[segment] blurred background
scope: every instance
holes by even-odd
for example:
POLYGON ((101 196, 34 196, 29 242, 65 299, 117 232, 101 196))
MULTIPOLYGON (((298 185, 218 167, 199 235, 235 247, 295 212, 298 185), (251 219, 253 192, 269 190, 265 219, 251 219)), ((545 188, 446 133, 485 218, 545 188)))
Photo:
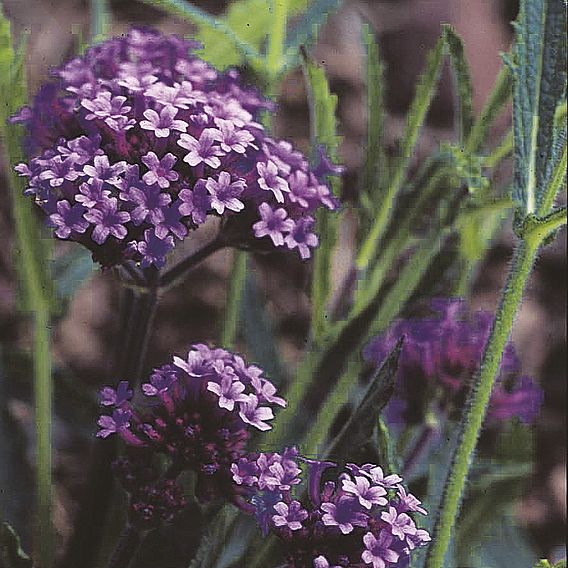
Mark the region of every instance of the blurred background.
MULTIPOLYGON (((516 17, 517 3, 513 0, 346 0, 321 30, 314 57, 326 67, 332 90, 339 95, 339 118, 342 137, 341 160, 347 167, 343 189, 344 199, 354 199, 366 134, 365 89, 360 34, 360 15, 369 22, 376 35, 386 65, 387 137, 394 152, 425 56, 439 35, 441 23, 451 23, 463 38, 475 88, 474 103, 478 111, 491 88, 501 63, 499 53, 507 50, 513 36, 510 21, 516 17)), ((564 230, 540 257, 512 335, 525 373, 534 376, 545 391, 545 403, 536 431, 536 466, 529 490, 515 510, 542 556, 562 557, 566 522, 566 340, 565 336, 566 244, 564 230)), ((77 292, 66 314, 54 325, 55 405, 55 521, 61 549, 70 533, 84 475, 88 445, 96 420, 95 389, 116 378, 109 377, 116 340, 117 287, 110 274, 95 273, 77 292)), ((28 359, 29 331, 16 306, 17 281, 10 252, 12 231, 8 192, 3 184, 0 212, 0 339, 3 371, 0 367, 0 447, 11 459, 0 461, 0 506, 29 546, 29 514, 32 509, 33 417, 28 359), (8 368, 10 381, 3 380, 8 368)), ((148 359, 148 368, 164 363, 171 353, 185 351, 192 341, 217 341, 232 253, 222 250, 196 269, 184 285, 166 294, 160 301, 148 359)), ((89 35, 89 6, 85 0, 3 0, 4 9, 17 34, 30 30, 28 65, 31 93, 47 76, 50 67, 58 65, 76 52, 79 39, 89 35)), ((255 259, 254 267, 285 361, 292 369, 305 344, 309 318, 309 301, 305 290, 310 268, 291 255, 271 254, 255 259)), ((274 125, 277 135, 306 150, 309 142, 308 109, 301 71, 290 73, 282 83, 274 125)), ((476 278, 471 303, 476 308, 494 309, 512 248, 512 232, 508 226, 497 237, 476 278)), ((111 34, 119 34, 132 25, 149 24, 170 33, 190 33, 192 27, 138 1, 118 0, 110 2, 113 22, 111 34)), ((445 72, 439 94, 430 112, 417 159, 430 153, 440 140, 451 136, 454 115, 451 79, 445 72)), ((346 224, 337 263, 339 282, 352 256, 353 228, 346 224)), ((223 13, 228 3, 221 0, 193 2, 213 14, 223 13)), ((506 114, 499 125, 501 135, 508 126, 506 114)), ((58 255, 70 248, 64 243, 57 243, 58 255)), ((198 248, 198 237, 187 246, 198 248)))

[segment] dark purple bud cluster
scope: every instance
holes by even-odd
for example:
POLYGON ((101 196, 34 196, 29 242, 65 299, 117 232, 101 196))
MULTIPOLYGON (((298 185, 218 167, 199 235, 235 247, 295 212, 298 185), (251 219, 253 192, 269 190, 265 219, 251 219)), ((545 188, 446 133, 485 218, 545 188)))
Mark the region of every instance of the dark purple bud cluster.
MULTIPOLYGON (((230 466, 244 454, 251 427, 261 431, 270 429, 268 422, 274 417, 273 405, 285 407, 286 402, 276 394, 276 388, 263 374, 261 369, 253 365, 248 366, 241 357, 222 349, 212 349, 200 343, 192 347, 185 359, 174 357, 173 363, 155 369, 141 389, 145 403, 132 404, 132 393, 126 381, 120 382, 116 390, 106 386, 101 392, 101 403, 107 411, 99 419, 99 437, 104 438, 117 433, 128 446, 127 459, 117 463, 116 468, 123 485, 131 495, 131 514, 142 519, 148 510, 141 505, 148 496, 147 506, 161 511, 157 498, 162 505, 170 503, 175 511, 181 507, 174 481, 184 470, 196 473, 196 497, 203 501, 221 497, 230 500, 236 498, 235 487, 232 482, 230 466), (158 454, 165 456, 168 464, 163 477, 154 475, 156 465, 154 460, 158 454)), ((166 512, 159 512, 162 519, 166 512)))
POLYGON ((361 466, 350 464, 341 472, 322 482, 325 470, 338 467, 336 463, 301 458, 294 447, 280 453, 252 454, 242 458, 231 466, 234 482, 239 486, 246 501, 240 505, 244 511, 254 512, 264 534, 273 533, 284 541, 289 568, 365 567, 382 568, 407 566, 412 551, 430 541, 428 532, 417 527, 412 517, 416 513, 427 514, 416 497, 406 492, 400 476, 393 474, 385 476, 382 468, 371 463, 361 466), (301 462, 308 464, 308 498, 302 503, 300 486, 302 473, 301 462))
MULTIPOLYGON (((487 312, 468 313, 466 303, 460 299, 437 299, 432 301, 431 308, 435 315, 422 319, 403 320, 395 323, 384 335, 374 338, 364 350, 364 358, 373 363, 380 364, 403 334, 406 338, 400 356, 395 394, 385 409, 386 420, 393 424, 407 424, 415 420, 421 421, 426 408, 449 415, 460 409, 468 387, 479 366, 492 323, 493 315, 487 312)), ((495 423, 517 417, 526 424, 534 421, 542 403, 542 390, 529 377, 521 375, 520 363, 511 342, 504 351, 499 374, 492 393, 487 418, 488 423, 495 423)))
POLYGON ((338 206, 323 178, 339 172, 323 154, 314 173, 302 155, 287 142, 271 139, 258 121, 259 111, 273 107, 254 90, 243 86, 235 69, 221 74, 190 52, 199 44, 174 36, 164 36, 153 30, 133 29, 123 37, 111 39, 95 46, 54 72, 54 79, 40 89, 31 107, 24 107, 12 120, 27 125, 29 163, 16 166, 18 173, 29 178, 27 191, 46 214, 57 238, 77 241, 90 249, 95 260, 108 267, 130 259, 144 266, 163 266, 167 253, 211 214, 226 218, 240 215, 237 234, 232 230, 227 246, 254 246, 258 239, 269 237, 274 245, 297 249, 302 259, 310 257, 310 250, 319 243, 313 231, 314 211, 322 205, 332 210, 338 206))

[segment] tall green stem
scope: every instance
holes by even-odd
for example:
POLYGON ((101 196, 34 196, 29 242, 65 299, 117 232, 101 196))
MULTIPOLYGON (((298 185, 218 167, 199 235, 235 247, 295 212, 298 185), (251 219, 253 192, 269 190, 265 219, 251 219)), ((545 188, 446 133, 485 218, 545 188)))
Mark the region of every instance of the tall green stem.
POLYGON ((230 277, 226 304, 225 315, 221 337, 221 343, 224 348, 231 349, 234 345, 237 333, 241 300, 244 286, 247 268, 247 252, 236 250, 230 277))
POLYGON ((537 237, 528 237, 518 242, 514 254, 507 282, 503 292, 481 363, 479 373, 474 382, 467 404, 467 409, 462 420, 458 442, 446 484, 439 517, 436 522, 433 534, 433 541, 428 553, 426 564, 427 568, 442 568, 458 513, 473 454, 480 432, 495 379, 497 375, 503 351, 509 338, 515 316, 520 305, 525 287, 529 277, 541 240, 537 237))
POLYGON ((49 308, 45 302, 41 302, 36 308, 34 326, 34 389, 36 420, 36 440, 37 444, 36 473, 36 491, 39 539, 38 544, 38 556, 41 560, 41 568, 49 568, 53 565, 54 555, 51 513, 52 503, 52 488, 51 471, 52 467, 51 448, 51 409, 52 399, 49 308))

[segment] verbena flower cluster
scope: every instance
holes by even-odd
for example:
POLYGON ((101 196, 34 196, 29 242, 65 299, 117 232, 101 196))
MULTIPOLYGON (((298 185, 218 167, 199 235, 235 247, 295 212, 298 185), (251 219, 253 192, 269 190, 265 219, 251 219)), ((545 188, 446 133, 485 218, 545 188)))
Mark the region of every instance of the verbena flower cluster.
POLYGON ((54 79, 40 89, 31 107, 24 107, 11 120, 26 124, 29 162, 15 167, 19 174, 29 178, 27 191, 47 216, 57 238, 80 242, 93 252, 93 258, 106 267, 131 259, 145 266, 163 266, 167 253, 211 214, 225 218, 238 216, 237 237, 227 245, 243 246, 268 237, 274 245, 296 250, 304 260, 319 242, 314 231, 314 211, 321 205, 333 210, 338 205, 324 181, 325 175, 339 172, 324 155, 313 172, 304 157, 287 142, 271 139, 258 121, 260 111, 273 107, 254 90, 243 86, 235 70, 221 74, 190 52, 200 44, 173 36, 163 36, 153 30, 133 29, 123 37, 111 39, 88 49, 83 56, 75 58, 54 73, 54 79))
POLYGON ((242 457, 232 466, 233 480, 241 489, 246 501, 241 507, 255 514, 264 533, 274 533, 283 541, 289 568, 317 568, 362 567, 370 565, 374 568, 400 567, 407 566, 412 551, 430 541, 428 532, 417 527, 412 517, 416 513, 427 514, 416 497, 406 492, 401 477, 395 474, 385 475, 381 467, 373 464, 358 465, 349 464, 339 473, 335 472, 327 481, 323 482, 324 470, 337 467, 337 463, 301 458, 294 447, 279 453, 260 453, 242 457), (307 498, 302 502, 300 485, 302 481, 301 461, 307 463, 307 498))
MULTIPOLYGON (((461 409, 468 387, 480 364, 493 319, 493 314, 481 310, 470 314, 463 299, 434 299, 431 304, 432 316, 421 319, 412 319, 395 322, 386 333, 373 339, 364 350, 364 358, 373 363, 380 364, 401 336, 406 336, 400 356, 395 394, 383 412, 390 423, 406 424, 415 421, 422 422, 426 411, 441 412, 450 416, 461 409)), ((508 343, 504 351, 499 374, 491 396, 487 417, 488 424, 495 423, 517 417, 526 424, 532 422, 538 414, 542 401, 542 390, 528 377, 521 374, 520 363, 512 343, 508 343)))
POLYGON ((117 388, 105 387, 101 392, 101 403, 105 410, 98 422, 100 429, 97 434, 101 439, 116 434, 127 444, 127 455, 115 464, 115 469, 124 487, 131 495, 131 516, 136 521, 150 523, 168 518, 183 507, 182 496, 175 487, 175 480, 183 471, 193 471, 196 476, 195 492, 198 499, 205 501, 220 497, 230 500, 235 496, 230 470, 231 464, 243 455, 251 429, 263 431, 270 429, 269 421, 274 418, 273 406, 286 406, 285 400, 277 395, 275 386, 265 377, 259 367, 246 364, 242 357, 219 348, 210 348, 202 343, 192 346, 186 358, 174 357, 172 363, 155 369, 141 388, 143 403, 132 403, 132 393, 126 381, 120 382, 117 388), (155 460, 158 455, 165 455, 168 465, 164 475, 160 474, 155 460))

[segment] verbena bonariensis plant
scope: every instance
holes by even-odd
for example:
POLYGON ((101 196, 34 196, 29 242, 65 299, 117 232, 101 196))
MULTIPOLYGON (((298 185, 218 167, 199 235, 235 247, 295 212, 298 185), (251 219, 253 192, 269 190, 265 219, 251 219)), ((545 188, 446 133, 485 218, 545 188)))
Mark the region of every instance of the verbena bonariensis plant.
POLYGON ((317 245, 313 213, 321 206, 334 210, 337 204, 323 178, 329 171, 325 158, 314 172, 302 155, 287 142, 271 139, 258 121, 260 110, 272 109, 272 103, 260 96, 255 89, 243 86, 236 70, 220 73, 191 53, 198 43, 144 29, 133 29, 125 35, 88 48, 83 56, 77 57, 53 73, 54 79, 40 88, 31 106, 24 106, 11 120, 27 125, 26 147, 30 160, 15 167, 20 174, 29 178, 26 192, 45 213, 58 238, 79 242, 91 250, 96 261, 108 267, 130 260, 143 266, 163 267, 167 253, 211 214, 222 217, 226 222, 217 246, 265 248, 266 237, 275 245, 297 250, 302 259, 309 258, 311 249, 317 245))
POLYGON ((382 468, 370 463, 360 466, 349 462, 341 472, 334 471, 333 476, 325 474, 326 470, 339 467, 334 462, 309 459, 299 456, 296 448, 290 448, 281 453, 262 453, 245 456, 232 466, 233 479, 242 490, 245 501, 240 508, 254 514, 264 534, 273 533, 282 541, 289 568, 330 568, 334 567, 359 568, 370 565, 374 568, 397 567, 407 566, 412 551, 426 544, 430 539, 428 532, 417 527, 412 517, 415 513, 428 514, 418 499, 404 489, 401 477, 395 474, 385 475, 382 468), (307 497, 301 492, 302 470, 299 465, 307 466, 306 483, 307 497))
MULTIPOLYGON (((161 564, 212 568, 227 562, 249 568, 271 568, 278 563, 298 568, 427 566, 464 565, 463 548, 496 547, 495 526, 512 523, 496 506, 497 497, 511 499, 513 481, 523 481, 531 464, 527 443, 520 460, 503 451, 485 457, 474 452, 481 429, 499 423, 505 445, 519 445, 511 433, 520 422, 534 421, 542 392, 521 372, 508 338, 536 254, 566 222, 566 208, 553 208, 566 171, 565 7, 561 0, 522 0, 514 49, 479 117, 473 114, 472 85, 460 38, 446 25, 420 77, 396 156, 389 156, 383 141, 382 63, 371 32, 366 32, 369 128, 360 192, 354 212, 359 228, 351 276, 332 303, 333 253, 339 232, 338 218, 327 212, 339 208, 325 178, 341 171, 328 157, 337 155, 336 100, 323 72, 299 45, 308 42, 334 2, 315 0, 287 35, 285 25, 298 3, 274 2, 263 16, 261 3, 236 0, 246 17, 239 32, 238 10, 215 22, 187 2, 163 0, 157 3, 194 22, 216 39, 205 46, 205 58, 221 45, 257 75, 272 94, 301 51, 311 107, 312 165, 287 142, 270 138, 265 130, 273 103, 242 83, 236 70, 217 71, 193 53, 197 43, 142 28, 94 46, 56 71, 29 106, 24 106, 23 58, 10 48, 0 50, 1 115, 13 124, 2 128, 10 157, 17 157, 19 178, 10 176, 26 305, 35 315, 34 349, 37 435, 38 560, 52 568, 50 428, 51 420, 50 317, 54 312, 40 236, 33 219, 30 199, 20 199, 22 191, 43 211, 57 238, 82 243, 103 267, 119 267, 125 280, 124 349, 113 375, 122 382, 101 392, 105 413, 99 421, 99 440, 63 567, 91 568, 100 552, 112 490, 110 462, 129 495, 129 524, 109 564, 114 568, 140 563, 135 553, 149 528, 162 537, 167 524, 201 539, 181 561, 159 556, 161 564), (226 245, 258 252, 276 247, 295 250, 303 260, 314 255, 311 327, 307 354, 287 386, 288 409, 268 432, 273 407, 285 404, 259 370, 227 351, 196 344, 188 356, 153 371, 137 398, 130 399, 144 368, 144 351, 160 285, 167 286, 212 252, 226 245), (426 277, 452 234, 459 238, 457 292, 464 296, 504 212, 514 205, 517 242, 507 284, 495 315, 470 314, 459 300, 433 302, 431 317, 392 323, 412 300, 430 298, 433 288, 426 277), (447 54, 457 81, 459 133, 414 172, 410 162, 447 54), (390 435, 395 410, 427 433, 434 412, 457 431, 455 446, 443 441, 413 491, 423 499, 424 507, 407 491, 396 471, 406 476, 419 451, 402 455, 401 437, 390 435), (167 254, 210 216, 221 217, 219 234, 210 244, 164 273, 167 254), (488 130, 509 96, 512 79, 514 134, 487 153, 488 130), (512 151, 515 157, 513 189, 500 192, 484 176, 512 151), (360 397, 353 387, 363 370, 361 347, 379 333, 365 354, 375 363, 387 358, 360 397), (259 429, 258 441, 266 451, 294 444, 314 459, 300 458, 297 451, 244 454, 247 440, 252 451, 259 429), (464 489, 472 466, 489 468, 487 479, 474 479, 464 503, 464 489), (256 515, 265 534, 260 538, 237 513, 237 509, 256 515), (24 124, 26 157, 20 154, 18 124, 24 124), (191 525, 176 524, 192 506, 191 525), (457 557, 446 559, 452 533, 457 557), (428 510, 429 514, 417 528, 414 517, 428 510), (346 399, 354 401, 343 424, 346 399), (127 448, 116 460, 119 439, 127 448), (334 474, 336 463, 348 464, 334 474)), ((250 304, 242 313, 261 340, 246 332, 247 349, 277 358, 264 315, 251 314, 250 304)), ((243 272, 235 269, 227 304, 234 324, 237 319, 243 272)), ((0 546, 19 557, 0 558, 19 568, 24 562, 11 532, 2 531, 0 546)), ((529 565, 516 557, 523 546, 510 545, 508 565, 529 565)), ((235 324, 222 341, 227 348, 235 342, 235 324)), ((1 48, 11 44, 3 22, 1 48)), ((106 3, 92 0, 98 17, 106 3)))

